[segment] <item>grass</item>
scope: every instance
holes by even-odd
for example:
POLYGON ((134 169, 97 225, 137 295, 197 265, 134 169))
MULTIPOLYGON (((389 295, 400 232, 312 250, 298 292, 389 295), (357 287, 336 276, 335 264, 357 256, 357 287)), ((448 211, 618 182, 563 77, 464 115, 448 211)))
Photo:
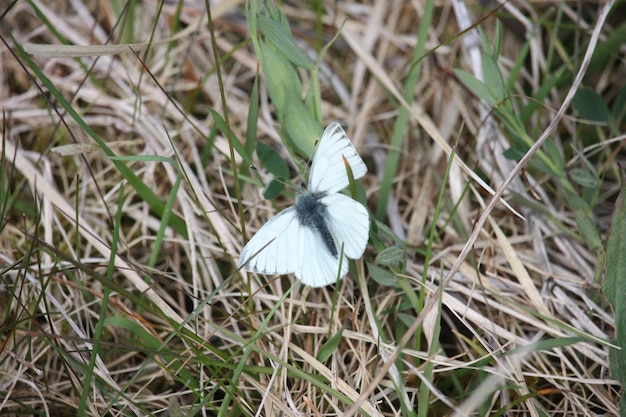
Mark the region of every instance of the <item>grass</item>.
POLYGON ((128 1, 71 3, 12 2, 0 10, 2 139, 0 186, 0 415, 340 416, 494 416, 623 415, 626 408, 620 401, 626 366, 620 347, 626 345, 620 294, 624 294, 623 227, 626 212, 621 199, 626 118, 623 3, 512 2, 486 7, 455 2, 394 3, 375 0, 365 3, 315 1, 306 4, 223 1, 207 12, 202 2, 169 3, 128 1), (351 192, 369 208, 372 220, 368 249, 338 284, 320 289, 304 289, 290 276, 262 276, 236 270, 238 256, 245 241, 274 214, 293 203, 295 187, 304 180, 313 148, 324 126, 339 119, 370 169, 351 192))

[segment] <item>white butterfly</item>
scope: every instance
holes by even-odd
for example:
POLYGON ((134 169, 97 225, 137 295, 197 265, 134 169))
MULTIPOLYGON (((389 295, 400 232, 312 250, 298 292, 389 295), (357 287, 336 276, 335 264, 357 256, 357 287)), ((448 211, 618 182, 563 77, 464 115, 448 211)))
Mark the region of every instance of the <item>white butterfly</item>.
POLYGON ((247 243, 240 254, 239 265, 249 271, 265 274, 283 274, 292 273, 305 284, 312 287, 321 287, 336 282, 337 278, 345 276, 348 271, 348 258, 356 259, 361 257, 367 244, 369 231, 369 214, 362 204, 339 192, 349 184, 345 161, 349 164, 354 178, 358 179, 367 172, 367 168, 338 122, 332 122, 324 131, 313 160, 307 191, 298 195, 295 205, 284 210, 267 222, 247 243))

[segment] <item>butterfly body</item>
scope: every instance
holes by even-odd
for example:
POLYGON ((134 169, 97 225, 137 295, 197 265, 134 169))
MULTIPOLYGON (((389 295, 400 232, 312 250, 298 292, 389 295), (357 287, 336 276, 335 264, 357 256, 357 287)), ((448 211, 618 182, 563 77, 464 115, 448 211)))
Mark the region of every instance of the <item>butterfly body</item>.
POLYGON ((310 228, 316 232, 332 256, 336 258, 338 256, 337 247, 327 224, 328 210, 321 200, 327 193, 306 193, 299 197, 295 206, 299 221, 301 226, 310 228))
POLYGON ((347 137, 339 123, 333 122, 325 130, 313 159, 308 190, 299 195, 295 205, 284 210, 268 221, 247 243, 240 254, 239 265, 249 271, 266 274, 281 274, 294 273, 304 284, 314 287, 329 285, 348 273, 348 258, 357 259, 364 253, 369 233, 369 215, 364 206, 347 196, 339 193, 349 182, 345 163, 349 164, 354 178, 358 179, 367 172, 367 168, 347 137))

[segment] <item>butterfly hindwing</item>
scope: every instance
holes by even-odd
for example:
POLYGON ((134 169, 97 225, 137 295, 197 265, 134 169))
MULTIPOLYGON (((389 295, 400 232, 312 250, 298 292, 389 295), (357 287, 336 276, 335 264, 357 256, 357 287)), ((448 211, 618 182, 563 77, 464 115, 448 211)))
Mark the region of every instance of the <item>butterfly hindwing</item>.
POLYGON ((314 156, 309 181, 309 192, 320 192, 325 191, 329 193, 334 193, 339 191, 346 187, 349 183, 344 158, 350 165, 354 179, 362 177, 367 171, 367 167, 348 138, 344 130, 338 122, 333 122, 325 129, 314 156))
POLYGON ((317 232, 313 229, 304 227, 302 231, 303 252, 300 266, 296 271, 295 275, 299 279, 306 285, 313 287, 320 287, 335 283, 338 277, 342 277, 346 275, 348 271, 348 262, 347 258, 343 257, 340 271, 340 254, 334 256, 330 253, 317 232))
POLYGON ((328 215, 327 224, 339 247, 343 244, 344 248, 344 254, 351 259, 355 259, 360 258, 366 247, 369 235, 369 216, 367 211, 363 205, 347 196, 337 193, 326 195, 322 198, 321 202, 328 207, 333 208, 328 210, 328 215))

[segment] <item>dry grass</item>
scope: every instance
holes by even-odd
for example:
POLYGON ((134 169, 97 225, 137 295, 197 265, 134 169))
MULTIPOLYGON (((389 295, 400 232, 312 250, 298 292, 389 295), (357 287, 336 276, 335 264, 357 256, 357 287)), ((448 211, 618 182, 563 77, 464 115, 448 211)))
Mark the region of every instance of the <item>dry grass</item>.
MULTIPOLYGON (((6 415, 256 415, 260 416, 397 415, 617 416, 621 387, 608 370, 615 320, 602 295, 604 244, 619 186, 625 116, 618 107, 625 88, 624 45, 614 41, 623 24, 617 4, 514 1, 491 6, 434 4, 420 2, 289 2, 280 6, 299 45, 311 58, 341 30, 319 64, 322 122, 340 120, 370 168, 362 182, 372 217, 378 219, 365 254, 338 285, 306 292, 289 277, 258 276, 237 271, 235 263, 245 239, 277 211, 292 203, 290 188, 277 201, 264 200, 260 191, 274 178, 264 163, 233 150, 231 141, 261 141, 275 148, 290 164, 290 182, 299 183, 301 163, 284 147, 275 114, 279 113, 261 74, 258 107, 253 95, 259 60, 251 42, 243 1, 218 1, 208 17, 203 2, 35 1, 1 5, 0 107, 3 111, 0 252, 0 413, 6 415), (591 98, 571 100, 582 85, 595 92, 613 110, 611 121, 589 120, 591 98), (491 45, 499 38, 498 20, 503 21, 501 51, 493 65, 480 59, 488 53, 477 32, 458 33, 481 18, 480 25, 491 45), (469 73, 487 79, 495 104, 466 82, 469 73), (501 71, 508 93, 499 90, 492 68, 501 71), (379 253, 391 249, 399 262, 384 262, 379 253), (226 135, 211 110, 226 121, 233 135, 226 135), (37 46, 64 44, 93 46, 84 49, 37 46), (502 157, 515 144, 516 159, 502 157)), ((315 91, 311 72, 299 69, 304 92, 315 91)))

